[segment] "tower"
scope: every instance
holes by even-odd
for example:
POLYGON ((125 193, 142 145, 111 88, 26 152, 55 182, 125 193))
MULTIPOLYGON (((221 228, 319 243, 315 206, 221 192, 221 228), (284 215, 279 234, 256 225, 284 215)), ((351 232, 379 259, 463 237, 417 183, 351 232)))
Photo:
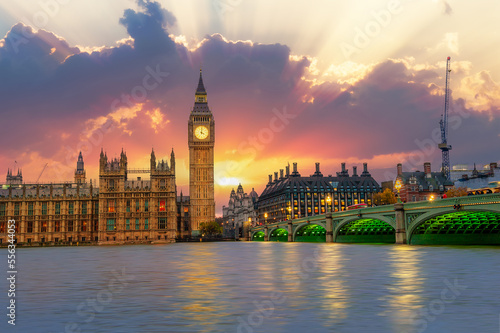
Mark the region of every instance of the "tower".
POLYGON ((215 132, 215 122, 211 111, 208 106, 207 95, 203 82, 201 68, 198 86, 195 95, 195 102, 188 121, 188 133, 190 180, 190 184, 191 232, 192 236, 198 236, 200 223, 215 221, 214 180, 214 154, 215 132))
POLYGON ((84 168, 84 164, 83 157, 81 151, 80 151, 77 162, 77 167, 75 171, 74 179, 75 183, 83 184, 86 180, 86 173, 84 168))

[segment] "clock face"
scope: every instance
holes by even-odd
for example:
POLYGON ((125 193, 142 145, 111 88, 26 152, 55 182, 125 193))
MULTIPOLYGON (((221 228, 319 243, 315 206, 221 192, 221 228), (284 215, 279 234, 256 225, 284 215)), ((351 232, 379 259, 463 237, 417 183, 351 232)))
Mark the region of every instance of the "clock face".
POLYGON ((196 137, 197 138, 201 140, 202 140, 208 137, 209 132, 207 128, 208 127, 202 126, 197 126, 194 133, 196 137))

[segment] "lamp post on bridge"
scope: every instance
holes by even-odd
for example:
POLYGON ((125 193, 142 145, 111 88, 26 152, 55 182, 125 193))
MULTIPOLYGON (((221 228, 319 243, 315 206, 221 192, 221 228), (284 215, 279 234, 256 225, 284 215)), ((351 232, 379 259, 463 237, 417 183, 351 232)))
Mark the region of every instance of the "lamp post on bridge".
POLYGON ((401 203, 400 194, 400 190, 402 187, 402 183, 400 178, 397 178, 394 186, 397 191, 397 202, 400 203, 401 203))
POLYGON ((328 196, 326 200, 327 202, 327 212, 331 212, 331 204, 332 200, 330 196, 328 196))

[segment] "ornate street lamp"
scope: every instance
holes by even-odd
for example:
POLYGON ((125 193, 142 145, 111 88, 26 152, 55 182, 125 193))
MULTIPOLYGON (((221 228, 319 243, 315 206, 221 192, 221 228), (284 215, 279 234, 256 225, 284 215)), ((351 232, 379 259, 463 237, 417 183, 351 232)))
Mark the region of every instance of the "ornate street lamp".
POLYGON ((292 208, 289 206, 287 207, 288 213, 288 220, 292 219, 291 218, 291 212, 292 208))
POLYGON ((331 210, 331 204, 332 200, 330 196, 329 195, 326 199, 327 203, 327 212, 330 212, 331 210))
POLYGON ((268 214, 267 211, 264 215, 265 219, 265 224, 267 224, 267 220, 268 214))
POLYGON ((400 203, 401 203, 400 194, 400 189, 401 189, 403 184, 402 183, 400 178, 397 178, 394 186, 397 191, 398 196, 397 198, 397 202, 400 203))

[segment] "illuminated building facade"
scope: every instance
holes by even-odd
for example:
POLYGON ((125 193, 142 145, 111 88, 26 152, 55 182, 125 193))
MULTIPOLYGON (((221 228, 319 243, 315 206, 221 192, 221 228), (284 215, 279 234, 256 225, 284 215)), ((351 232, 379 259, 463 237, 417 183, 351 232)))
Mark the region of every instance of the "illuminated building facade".
POLYGON ((242 237, 243 223, 248 222, 254 226, 258 223, 257 218, 257 213, 255 207, 258 199, 258 195, 253 188, 250 194, 245 193, 241 184, 240 183, 235 193, 234 189, 232 189, 229 200, 228 206, 223 206, 223 237, 234 237, 238 239, 242 237))
POLYGON ((258 215, 258 220, 269 223, 315 215, 324 214, 329 210, 334 211, 343 211, 349 206, 364 203, 371 207, 373 194, 380 191, 380 185, 376 182, 368 171, 366 162, 363 165, 364 169, 361 175, 357 175, 357 167, 353 166, 353 173, 351 177, 342 162, 342 172, 337 172, 336 176, 324 176, 320 171, 320 164, 316 162, 316 172, 308 177, 301 176, 297 169, 297 163, 293 163, 293 170, 290 174, 290 165, 286 166, 285 173, 283 169, 274 173, 274 177, 269 174, 269 180, 257 203, 258 215))

